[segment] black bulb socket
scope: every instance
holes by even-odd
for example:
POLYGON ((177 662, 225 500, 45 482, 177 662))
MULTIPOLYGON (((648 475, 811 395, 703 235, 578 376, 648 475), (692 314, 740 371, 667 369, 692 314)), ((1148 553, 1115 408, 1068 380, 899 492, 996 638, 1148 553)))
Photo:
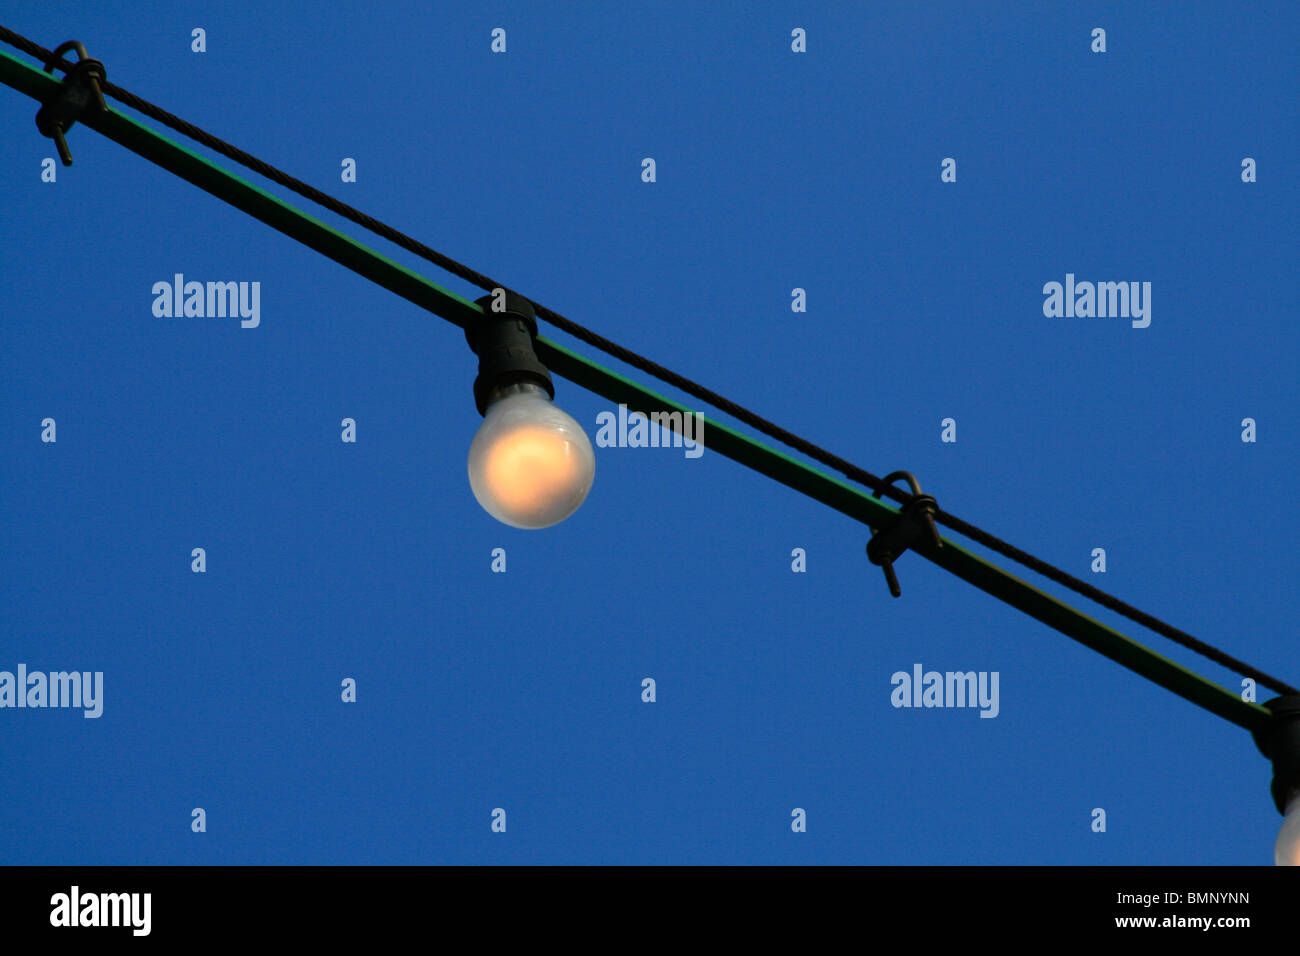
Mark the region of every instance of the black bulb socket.
POLYGON ((478 373, 473 388, 476 405, 480 414, 485 416, 490 397, 495 390, 515 384, 528 383, 539 385, 553 398, 554 388, 549 371, 536 355, 535 344, 538 328, 534 308, 529 300, 503 289, 504 294, 489 294, 475 300, 482 310, 482 318, 467 325, 465 331, 467 342, 479 359, 478 373))
POLYGON ((1278 811, 1284 814, 1288 795, 1295 790, 1300 790, 1300 695, 1289 695, 1269 700, 1263 704, 1272 714, 1271 720, 1252 734, 1261 752, 1273 762, 1274 774, 1271 787, 1271 792, 1278 811))

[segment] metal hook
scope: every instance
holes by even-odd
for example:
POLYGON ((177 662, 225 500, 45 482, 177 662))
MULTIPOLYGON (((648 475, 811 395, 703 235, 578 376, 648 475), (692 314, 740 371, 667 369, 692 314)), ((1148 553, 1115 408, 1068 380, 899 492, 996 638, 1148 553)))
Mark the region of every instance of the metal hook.
MULTIPOLYGON (((937 548, 942 548, 942 541, 933 520, 938 511, 937 501, 931 496, 922 493, 919 482, 909 471, 895 471, 882 480, 885 485, 892 484, 901 478, 907 481, 914 495, 904 504, 895 520, 889 526, 878 530, 871 528, 872 536, 865 549, 871 562, 882 567, 892 596, 901 597, 901 589, 892 565, 909 547, 914 547, 921 535, 928 535, 937 548)), ((875 498, 881 498, 883 488, 879 488, 872 493, 875 498)))
POLYGON ((106 78, 106 70, 101 62, 89 57, 81 41, 71 40, 62 44, 54 50, 43 68, 46 73, 53 74, 55 65, 61 61, 63 53, 73 49, 80 58, 66 74, 57 91, 44 102, 36 117, 37 126, 41 133, 54 139, 63 165, 72 166, 72 157, 64 135, 75 123, 92 102, 101 112, 108 109, 100 85, 106 78))

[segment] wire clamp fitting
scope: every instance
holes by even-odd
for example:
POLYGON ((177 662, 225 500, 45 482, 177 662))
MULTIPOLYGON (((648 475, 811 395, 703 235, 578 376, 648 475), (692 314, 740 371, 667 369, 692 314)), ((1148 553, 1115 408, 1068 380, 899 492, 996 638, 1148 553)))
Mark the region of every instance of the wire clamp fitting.
POLYGON ((45 72, 52 74, 56 64, 68 50, 75 50, 80 58, 67 73, 57 91, 44 101, 36 116, 36 123, 41 134, 54 139, 63 165, 71 166, 73 161, 64 135, 91 105, 100 110, 107 111, 100 83, 106 80, 106 70, 101 61, 90 58, 83 44, 74 40, 63 43, 54 50, 44 67, 45 72))
MULTIPOLYGON (((933 520, 939 511, 935 497, 922 493, 918 480, 909 472, 896 470, 882 480, 887 485, 904 478, 912 488, 913 496, 901 509, 896 519, 889 526, 878 530, 871 528, 872 537, 866 546, 866 553, 872 563, 882 566, 892 597, 901 597, 901 590, 892 565, 909 547, 913 547, 924 537, 932 540, 936 548, 942 548, 942 541, 933 520)), ((876 490, 872 495, 880 499, 882 491, 876 490)))

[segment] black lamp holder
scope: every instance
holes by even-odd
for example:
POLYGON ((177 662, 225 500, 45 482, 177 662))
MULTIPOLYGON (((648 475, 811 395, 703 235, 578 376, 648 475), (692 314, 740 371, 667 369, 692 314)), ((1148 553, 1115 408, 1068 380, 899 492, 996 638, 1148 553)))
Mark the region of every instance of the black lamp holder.
POLYGON ((465 326, 466 340, 479 359, 479 370, 473 388, 477 409, 481 415, 486 415, 488 402, 493 391, 513 384, 530 383, 542 386, 553 399, 554 388, 549 371, 535 354, 535 341, 538 329, 534 308, 528 300, 507 290, 500 290, 475 300, 483 311, 482 319, 465 326))
POLYGON ((1272 719, 1261 729, 1253 732, 1254 739, 1261 752, 1273 762, 1274 774, 1271 787, 1272 796, 1279 813, 1285 813, 1287 797, 1292 791, 1300 790, 1300 695, 1289 695, 1268 700, 1263 705, 1271 711, 1272 719))

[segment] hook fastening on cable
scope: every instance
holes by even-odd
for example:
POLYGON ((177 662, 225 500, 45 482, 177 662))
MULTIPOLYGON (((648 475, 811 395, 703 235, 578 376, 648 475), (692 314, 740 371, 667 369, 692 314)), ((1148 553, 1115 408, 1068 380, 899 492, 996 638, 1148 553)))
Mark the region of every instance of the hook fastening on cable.
POLYGON ((44 71, 52 74, 56 64, 68 50, 75 50, 80 58, 67 73, 56 93, 44 102, 36 117, 36 123, 42 135, 54 138, 63 166, 72 166, 73 160, 64 135, 91 105, 100 110, 107 110, 100 84, 106 79, 106 70, 101 61, 90 58, 81 41, 71 40, 60 45, 45 63, 44 71))
MULTIPOLYGON (((901 590, 892 565, 909 547, 913 547, 922 536, 932 539, 938 549, 943 545, 934 522, 938 509, 936 498, 922 493, 918 480, 909 472, 896 471, 882 479, 886 486, 900 479, 906 479, 914 495, 902 507, 897 518, 888 526, 879 530, 871 529, 873 535, 865 548, 871 563, 882 566, 891 594, 896 598, 901 596, 901 590)), ((881 495, 881 488, 872 493, 878 499, 881 495)))

